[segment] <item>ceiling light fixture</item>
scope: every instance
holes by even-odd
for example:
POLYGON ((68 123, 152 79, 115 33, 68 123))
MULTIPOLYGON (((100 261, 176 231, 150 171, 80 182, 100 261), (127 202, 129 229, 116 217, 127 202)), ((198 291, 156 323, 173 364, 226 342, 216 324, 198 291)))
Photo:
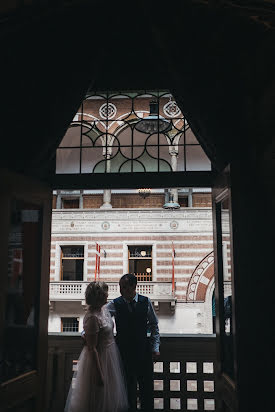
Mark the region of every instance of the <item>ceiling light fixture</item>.
POLYGON ((162 133, 171 130, 172 126, 170 121, 159 115, 159 105, 158 101, 154 100, 149 103, 150 109, 150 115, 141 120, 137 122, 135 128, 139 131, 143 133, 149 133, 147 134, 158 133, 162 133))
POLYGON ((142 188, 138 189, 138 191, 139 195, 145 199, 147 197, 151 194, 151 189, 149 188, 142 188))
POLYGON ((178 203, 174 201, 174 197, 173 194, 169 194, 169 201, 164 204, 163 207, 165 209, 171 209, 171 210, 175 209, 179 209, 180 207, 179 203, 178 203))

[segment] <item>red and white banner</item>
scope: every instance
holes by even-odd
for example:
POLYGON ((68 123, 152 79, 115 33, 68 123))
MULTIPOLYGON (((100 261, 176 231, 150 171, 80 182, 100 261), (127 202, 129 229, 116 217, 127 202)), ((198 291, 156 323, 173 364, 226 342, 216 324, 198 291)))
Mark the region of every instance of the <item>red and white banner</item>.
POLYGON ((175 253, 174 244, 172 241, 172 289, 173 293, 175 289, 175 253))
POLYGON ((98 280, 99 280, 100 274, 100 252, 101 248, 99 244, 97 243, 96 243, 95 260, 95 281, 98 280))

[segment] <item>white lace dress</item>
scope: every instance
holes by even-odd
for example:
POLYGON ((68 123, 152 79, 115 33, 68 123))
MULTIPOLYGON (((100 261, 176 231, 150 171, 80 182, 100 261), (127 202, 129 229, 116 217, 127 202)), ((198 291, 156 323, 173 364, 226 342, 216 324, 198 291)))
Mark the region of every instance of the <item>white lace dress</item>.
POLYGON ((84 318, 84 329, 86 334, 93 334, 98 333, 98 340, 97 349, 104 379, 104 386, 98 386, 95 381, 96 371, 93 358, 85 345, 80 355, 77 366, 77 370, 73 377, 65 408, 65 412, 124 412, 128 410, 127 394, 121 361, 117 346, 114 340, 113 331, 113 322, 108 310, 104 305, 100 312, 92 312, 88 311, 84 318))

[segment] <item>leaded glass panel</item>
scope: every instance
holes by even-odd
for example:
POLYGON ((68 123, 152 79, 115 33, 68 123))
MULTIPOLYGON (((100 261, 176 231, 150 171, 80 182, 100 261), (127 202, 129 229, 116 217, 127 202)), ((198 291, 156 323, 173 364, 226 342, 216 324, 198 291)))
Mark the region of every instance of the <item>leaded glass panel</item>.
POLYGON ((108 92, 102 93, 88 92, 57 150, 56 163, 56 174, 62 174, 151 172, 192 171, 211 170, 211 164, 172 95, 166 91, 153 92, 143 91, 141 92, 108 92))

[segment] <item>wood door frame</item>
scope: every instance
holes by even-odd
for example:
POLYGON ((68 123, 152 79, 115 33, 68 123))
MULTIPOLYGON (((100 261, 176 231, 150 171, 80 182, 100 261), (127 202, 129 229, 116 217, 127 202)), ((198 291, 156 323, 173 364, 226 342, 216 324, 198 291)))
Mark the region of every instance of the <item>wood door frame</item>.
POLYGON ((230 177, 230 169, 228 166, 217 180, 212 192, 213 233, 214 252, 215 278, 216 324, 217 360, 217 390, 219 394, 219 398, 220 402, 225 402, 230 411, 237 412, 237 376, 236 365, 234 362, 234 381, 222 370, 222 347, 221 330, 224 319, 224 303, 220 296, 223 296, 223 255, 221 233, 221 211, 220 207, 221 203, 224 199, 228 198, 229 202, 229 218, 230 240, 231 266, 232 305, 232 315, 233 343, 235 358, 236 360, 236 344, 235 311, 234 272, 233 245, 233 237, 231 196, 230 177))
POLYGON ((10 227, 10 211, 11 201, 14 199, 30 202, 42 208, 41 241, 40 279, 39 330, 38 329, 36 369, 5 382, 0 385, 0 395, 3 396, 3 404, 4 408, 19 405, 28 399, 35 399, 36 407, 36 411, 43 411, 45 403, 43 400, 45 395, 44 393, 46 374, 48 339, 48 319, 49 297, 49 279, 50 259, 52 192, 50 188, 38 181, 9 171, 5 169, 0 170, 2 192, 4 196, 0 208, 0 219, 2 231, 0 269, 3 274, 1 281, 0 299, 1 303, 0 310, 0 342, 3 342, 3 337, 5 317, 5 307, 7 280, 8 254, 8 239, 10 227))

